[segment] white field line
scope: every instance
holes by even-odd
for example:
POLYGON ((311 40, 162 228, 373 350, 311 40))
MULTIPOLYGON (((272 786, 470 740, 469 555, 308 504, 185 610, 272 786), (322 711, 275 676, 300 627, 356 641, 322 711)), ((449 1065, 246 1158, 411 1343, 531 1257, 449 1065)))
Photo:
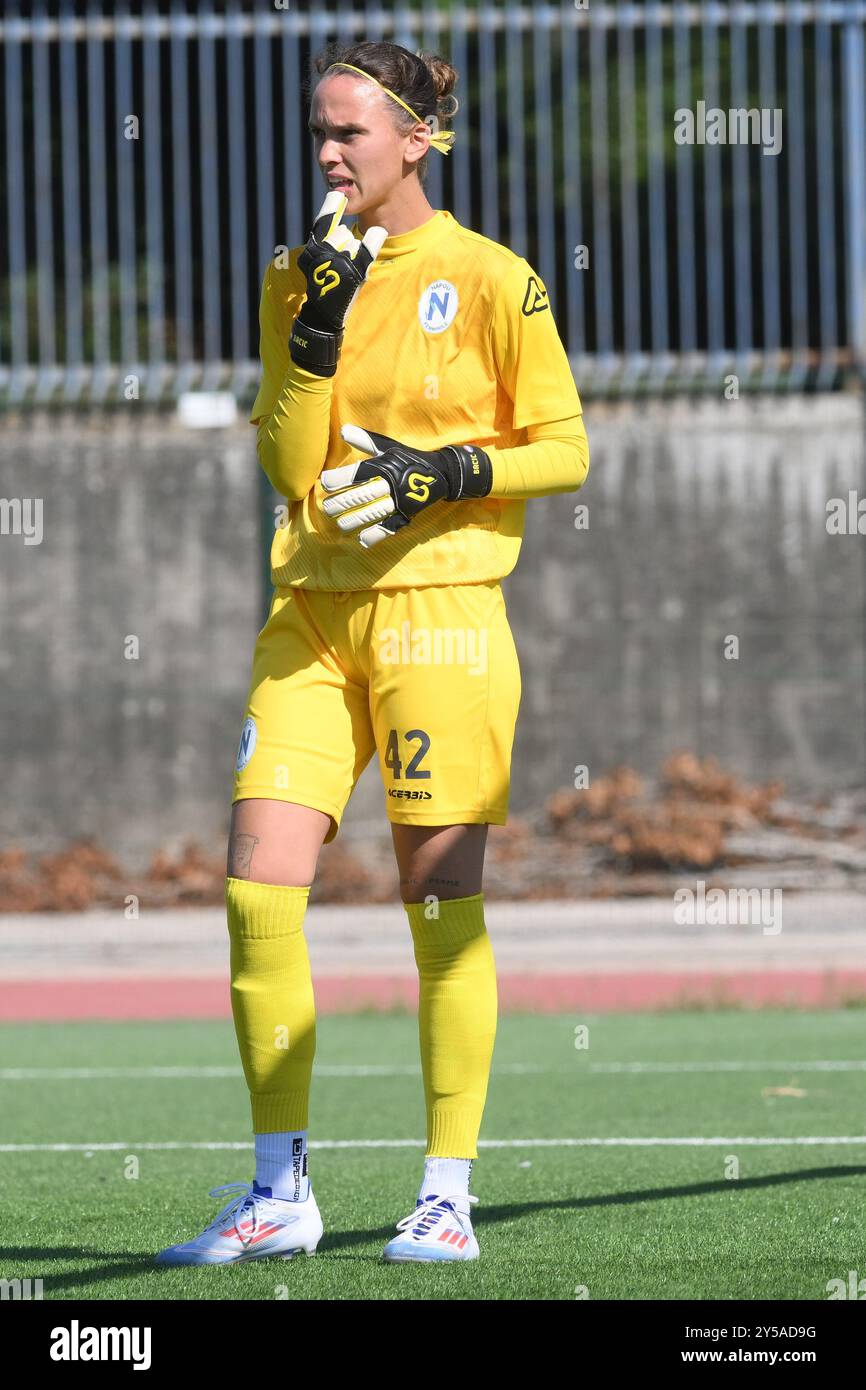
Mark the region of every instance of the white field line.
MULTIPOLYGON (((493 1067, 492 1075, 555 1074, 619 1074, 638 1073, 663 1074, 729 1072, 761 1072, 769 1070, 803 1072, 866 1071, 866 1059, 854 1060, 761 1061, 649 1062, 576 1063, 572 1066, 552 1067, 532 1064, 504 1063, 493 1067)), ((0 1081, 52 1080, 151 1079, 219 1079, 240 1077, 243 1071, 237 1066, 55 1067, 0 1068, 0 1081)), ((328 1065, 314 1066, 314 1077, 383 1077, 420 1075, 420 1065, 328 1065)))
POLYGON ((635 1073, 640 1072, 665 1073, 763 1071, 768 1069, 804 1071, 866 1071, 866 1059, 859 1060, 757 1061, 745 1060, 741 1061, 673 1062, 634 1062, 596 1063, 590 1064, 584 1069, 599 1073, 635 1073))
MULTIPOLYGON (((596 1147, 610 1147, 815 1146, 866 1145, 866 1135, 860 1136, 736 1137, 602 1137, 490 1140, 478 1140, 478 1148, 501 1149, 596 1147)), ((251 1141, 161 1141, 157 1142, 114 1141, 88 1143, 0 1144, 0 1153, 81 1152, 91 1156, 97 1152, 120 1151, 125 1152, 211 1150, 251 1151, 255 1147, 251 1141)), ((310 1143, 310 1151, 330 1149, 349 1149, 424 1148, 426 1141, 419 1139, 375 1140, 350 1139, 346 1140, 320 1140, 310 1143)))

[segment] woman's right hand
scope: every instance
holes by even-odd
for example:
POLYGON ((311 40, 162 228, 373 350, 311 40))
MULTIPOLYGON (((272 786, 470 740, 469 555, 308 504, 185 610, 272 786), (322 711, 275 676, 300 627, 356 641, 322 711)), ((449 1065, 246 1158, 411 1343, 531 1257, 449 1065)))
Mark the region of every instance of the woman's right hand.
POLYGON ((307 297, 293 325, 289 341, 290 356, 297 364, 318 375, 331 376, 335 373, 341 350, 344 324, 354 299, 388 234, 385 228, 376 225, 368 229, 361 241, 340 221, 349 199, 337 189, 327 194, 316 218, 311 235, 298 259, 298 265, 307 279, 307 297))

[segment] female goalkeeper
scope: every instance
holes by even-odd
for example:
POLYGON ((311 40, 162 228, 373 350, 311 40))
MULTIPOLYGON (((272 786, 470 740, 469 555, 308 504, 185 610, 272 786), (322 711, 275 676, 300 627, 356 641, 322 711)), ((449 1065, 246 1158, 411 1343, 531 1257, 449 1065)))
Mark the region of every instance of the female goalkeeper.
POLYGON ((510 756, 521 690, 519 666, 500 583, 517 562, 527 498, 578 490, 588 471, 588 450, 578 395, 541 280, 526 260, 430 206, 423 189, 429 148, 449 153, 456 73, 445 61, 391 44, 365 42, 318 55, 309 126, 328 192, 309 241, 267 265, 260 304, 262 383, 252 411, 260 465, 289 508, 272 547, 273 602, 258 642, 236 770, 226 886, 234 1021, 251 1100, 256 1179, 212 1190, 237 1193, 199 1237, 160 1253, 164 1263, 222 1263, 315 1250, 323 1230, 307 1167, 308 1103, 316 1039, 314 1000, 303 922, 320 846, 334 839, 353 788, 374 752, 378 759, 420 984, 419 1035, 427 1118, 427 1152, 417 1202, 383 1252, 389 1261, 469 1260, 479 1256, 470 1218, 469 1181, 487 1090, 497 1019, 496 966, 485 925, 482 877, 487 826, 507 820, 510 756), (340 220, 344 212, 358 217, 352 232, 340 220))

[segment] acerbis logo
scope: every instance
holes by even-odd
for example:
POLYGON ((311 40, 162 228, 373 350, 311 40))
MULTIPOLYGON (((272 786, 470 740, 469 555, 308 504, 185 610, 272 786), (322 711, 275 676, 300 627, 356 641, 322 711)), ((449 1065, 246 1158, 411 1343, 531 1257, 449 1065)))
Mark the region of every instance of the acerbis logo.
POLYGON ((249 762, 255 750, 257 738, 257 731, 255 721, 248 716, 244 723, 239 745, 236 763, 236 771, 241 772, 249 762))
POLYGON ((446 280, 433 281, 422 293, 418 308, 419 320, 424 331, 431 334, 437 334, 445 331, 451 324, 456 316, 459 300, 458 293, 455 286, 446 280))
POLYGON ((419 800, 429 800, 433 799, 431 793, 425 790, 421 790, 397 788, 388 788, 388 795, 396 799, 419 800))
POLYGON ((549 309, 549 302, 546 289, 535 276, 530 276, 528 281, 522 308, 523 315, 528 316, 534 313, 549 309))

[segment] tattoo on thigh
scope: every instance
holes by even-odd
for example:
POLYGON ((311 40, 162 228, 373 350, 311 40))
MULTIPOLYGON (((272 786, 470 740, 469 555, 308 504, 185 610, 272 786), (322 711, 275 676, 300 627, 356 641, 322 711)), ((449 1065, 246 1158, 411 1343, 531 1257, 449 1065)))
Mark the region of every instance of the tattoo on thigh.
POLYGON ((420 882, 431 884, 442 884, 448 886, 460 886, 460 879, 452 879, 442 878, 430 876, 424 879, 419 880, 414 877, 403 878, 400 880, 401 884, 406 884, 411 885, 420 882))
POLYGON ((229 876, 241 879, 249 879, 251 871, 251 861, 254 849, 259 842, 259 837, 249 834, 236 834, 231 841, 229 851, 229 876))

